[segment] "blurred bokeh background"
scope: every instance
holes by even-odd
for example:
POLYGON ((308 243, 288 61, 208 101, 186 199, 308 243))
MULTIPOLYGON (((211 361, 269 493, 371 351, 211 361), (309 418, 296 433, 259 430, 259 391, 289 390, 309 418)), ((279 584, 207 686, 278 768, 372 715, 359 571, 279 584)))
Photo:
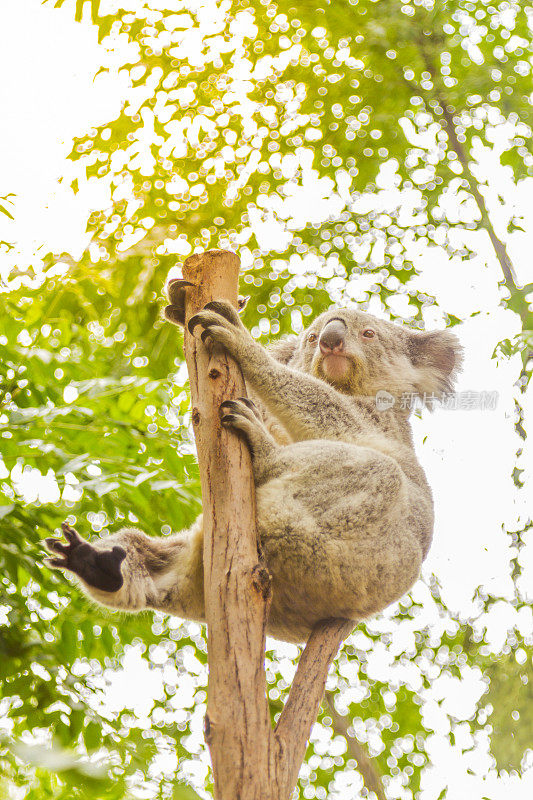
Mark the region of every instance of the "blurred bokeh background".
MULTIPOLYGON (((3 306, 0 327, 0 793, 9 800, 55 798, 209 798, 212 781, 202 732, 207 680, 205 629, 172 617, 115 615, 92 605, 62 575, 43 569, 41 541, 67 519, 85 535, 104 535, 128 522, 161 536, 190 524, 201 507, 180 334, 161 319, 165 283, 190 252, 219 247, 237 250, 242 260, 241 292, 251 296, 243 320, 262 343, 296 331, 331 304, 357 304, 379 316, 425 329, 454 327, 467 351, 457 407, 413 415, 417 448, 434 490, 437 516, 434 546, 411 595, 356 630, 345 645, 328 682, 329 694, 313 731, 295 797, 340 800, 368 797, 431 800, 530 798, 533 792, 533 585, 531 387, 533 337, 532 8, 514 0, 271 2, 264 0, 4 1, 0 13, 0 290, 3 306)), ((299 648, 271 641, 266 655, 272 716, 278 714, 294 674, 299 648)))

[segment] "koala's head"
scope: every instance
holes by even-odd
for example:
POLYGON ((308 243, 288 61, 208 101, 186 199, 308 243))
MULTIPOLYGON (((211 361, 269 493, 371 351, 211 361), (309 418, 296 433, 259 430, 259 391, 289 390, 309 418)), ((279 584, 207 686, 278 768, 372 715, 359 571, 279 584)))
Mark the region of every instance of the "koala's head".
POLYGON ((462 349, 456 336, 448 331, 419 332, 380 319, 354 308, 330 309, 322 314, 295 340, 289 353, 288 342, 284 360, 293 368, 307 372, 327 382, 343 393, 361 396, 375 396, 378 391, 385 391, 395 396, 412 392, 422 395, 441 395, 452 390, 454 379, 461 366, 462 349))

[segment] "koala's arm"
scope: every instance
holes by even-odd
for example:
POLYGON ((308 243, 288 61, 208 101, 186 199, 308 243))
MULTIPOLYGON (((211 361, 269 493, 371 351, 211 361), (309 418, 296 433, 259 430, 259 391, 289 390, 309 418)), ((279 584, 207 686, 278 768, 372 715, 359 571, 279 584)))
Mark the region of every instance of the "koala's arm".
POLYGON ((232 305, 223 301, 215 301, 207 304, 206 308, 189 321, 191 333, 197 325, 203 328, 202 339, 209 337, 221 343, 239 363, 245 378, 268 408, 282 423, 295 439, 341 438, 347 434, 352 435, 362 428, 356 409, 346 398, 326 383, 313 376, 294 370, 272 357, 269 352, 256 342, 245 328, 232 305))
POLYGON ((247 348, 238 360, 246 380, 252 385, 255 391, 270 411, 277 417, 292 436, 297 440, 341 437, 356 432, 359 427, 357 417, 349 403, 332 388, 317 378, 295 370, 275 360, 258 344, 253 341, 253 346, 247 348))
POLYGON ((86 541, 65 522, 62 527, 66 542, 53 538, 46 539, 46 547, 55 556, 46 560, 52 568, 64 569, 73 573, 86 593, 101 604, 125 611, 134 612, 149 608, 171 613, 191 619, 203 619, 204 613, 202 559, 202 528, 201 517, 190 530, 173 536, 157 538, 148 536, 136 529, 124 529, 115 534, 90 543, 86 541))

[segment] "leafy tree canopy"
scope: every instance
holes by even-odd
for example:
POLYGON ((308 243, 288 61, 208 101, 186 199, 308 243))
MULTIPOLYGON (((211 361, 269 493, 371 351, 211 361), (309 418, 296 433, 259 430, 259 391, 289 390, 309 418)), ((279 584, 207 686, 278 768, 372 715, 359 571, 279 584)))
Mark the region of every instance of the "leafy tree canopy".
MULTIPOLYGON (((0 756, 7 798, 129 798, 141 787, 153 797, 187 799, 210 787, 197 773, 206 678, 206 645, 202 628, 159 616, 118 617, 91 606, 63 577, 40 568, 41 542, 65 517, 96 534, 129 521, 161 536, 190 524, 200 508, 199 483, 190 436, 183 354, 175 331, 159 318, 168 271, 195 248, 238 247, 243 261, 242 291, 254 296, 243 317, 256 336, 274 337, 298 328, 334 301, 377 298, 392 317, 399 295, 409 300, 401 316, 416 326, 434 299, 419 291, 412 248, 443 247, 467 269, 473 246, 488 234, 501 265, 502 300, 520 315, 526 333, 517 341, 504 344, 503 355, 520 350, 524 357, 523 387, 527 384, 531 321, 526 289, 517 288, 503 240, 521 222, 510 215, 507 232, 496 231, 489 215, 495 200, 479 164, 489 151, 521 181, 531 171, 531 8, 519 2, 401 2, 390 0, 323 3, 213 2, 98 2, 74 4, 77 17, 85 22, 88 9, 112 64, 130 84, 120 116, 76 139, 71 156, 78 172, 71 189, 81 193, 97 181, 108 197, 89 217, 90 245, 75 264, 67 254, 47 254, 41 271, 27 277, 13 274, 3 290, 4 319, 0 341, 0 501, 2 596, 0 611, 3 735, 0 756), (111 712, 102 701, 105 674, 131 645, 139 647, 161 677, 163 694, 143 720, 127 709, 111 712), (163 754, 177 753, 179 765, 165 768, 163 754)), ((347 736, 324 705, 301 773, 300 796, 339 797, 358 792, 357 745, 367 747, 391 797, 415 797, 430 760, 432 729, 427 710, 433 681, 482 675, 480 695, 468 720, 447 717, 450 740, 467 752, 489 738, 497 769, 519 769, 533 736, 526 714, 533 642, 518 630, 511 631, 501 653, 493 655, 483 638, 483 624, 453 619, 432 582, 401 602, 393 619, 386 616, 361 627, 344 649, 332 680, 336 713, 346 720, 347 736), (377 680, 371 658, 379 651, 390 666, 386 680, 377 680)), ((273 716, 286 696, 291 670, 287 656, 274 649, 267 658, 273 716)), ((480 592, 481 609, 487 610, 495 599, 480 592)), ((12 214, 8 195, 0 203, 0 213, 12 214)), ((525 531, 509 533, 518 549, 525 531)), ((515 602, 518 612, 527 605, 517 589, 515 602)))

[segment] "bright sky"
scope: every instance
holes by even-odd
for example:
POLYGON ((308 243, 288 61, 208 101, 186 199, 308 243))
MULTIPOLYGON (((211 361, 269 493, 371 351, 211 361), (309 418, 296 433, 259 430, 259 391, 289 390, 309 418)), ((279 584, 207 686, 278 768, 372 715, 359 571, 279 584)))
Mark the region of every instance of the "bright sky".
MULTIPOLYGON (((465 367, 458 389, 499 392, 496 410, 438 411, 413 420, 419 452, 434 491, 437 521, 434 544, 424 570, 439 577, 443 599, 454 614, 474 614, 473 596, 478 585, 504 600, 513 597, 506 564, 512 555, 501 523, 513 528, 531 512, 533 464, 533 449, 527 444, 521 459, 527 488, 518 497, 510 476, 520 444, 514 430, 514 383, 520 371, 519 359, 497 361, 490 358, 499 340, 513 336, 520 330, 518 317, 500 307, 497 286, 501 271, 484 234, 472 234, 479 255, 467 265, 449 260, 443 250, 419 248, 414 254, 420 290, 434 296, 446 311, 469 319, 457 330, 465 347, 465 367)), ((98 43, 93 28, 73 22, 72 8, 53 9, 53 2, 42 6, 39 0, 3 0, 0 33, 0 105, 4 119, 0 131, 0 195, 15 192, 14 224, 0 215, 0 238, 17 243, 13 255, 0 257, 0 275, 15 263, 21 268, 38 260, 38 250, 80 254, 87 243, 85 227, 89 209, 102 201, 97 192, 87 190, 74 195, 69 187, 71 167, 66 160, 74 136, 117 115, 127 87, 117 75, 92 78, 100 65, 110 57, 98 43)), ((445 738, 447 724, 443 709, 466 719, 483 688, 478 674, 434 686, 427 713, 436 733, 430 743, 438 765, 427 772, 422 800, 432 800, 446 783, 452 788, 447 800, 488 797, 498 800, 511 791, 517 800, 533 797, 533 768, 520 778, 499 778, 489 767, 484 747, 477 747, 469 764, 445 738)), ((533 247, 532 180, 514 188, 507 171, 499 168, 494 154, 480 154, 482 169, 489 175, 495 220, 503 235, 510 214, 524 212, 526 232, 513 234, 508 245, 521 283, 533 281, 531 253, 533 247), (496 207, 496 191, 505 198, 504 206, 496 207)), ((110 710, 130 705, 134 693, 137 713, 144 715, 162 689, 158 676, 134 650, 124 660, 124 673, 111 674, 106 692, 110 710)), ((482 621, 496 651, 517 613, 508 603, 496 603, 482 621)), ((523 553, 522 588, 533 596, 533 538, 523 553)), ((201 788, 206 764, 190 761, 189 778, 201 788)), ((315 213, 320 187, 298 198, 299 213, 305 215, 301 202, 307 196, 309 214, 315 213)), ((526 431, 532 428, 532 390, 524 402, 526 431)), ((522 632, 533 634, 532 614, 520 615, 522 632)), ((357 775, 350 786, 339 787, 339 797, 347 798, 359 785, 357 775)), ((441 315, 429 309, 427 327, 442 325, 441 315)), ((428 623, 439 623, 428 605, 428 623)), ((386 614, 382 625, 393 630, 394 625, 386 614)), ((202 709, 198 710, 197 734, 200 738, 202 709)), ((279 653, 292 656, 295 648, 280 648, 279 653)), ((376 676, 384 667, 376 661, 376 676)), ((184 684, 179 689, 185 694, 191 689, 184 684)), ((415 591, 424 596, 422 583, 415 591)))

